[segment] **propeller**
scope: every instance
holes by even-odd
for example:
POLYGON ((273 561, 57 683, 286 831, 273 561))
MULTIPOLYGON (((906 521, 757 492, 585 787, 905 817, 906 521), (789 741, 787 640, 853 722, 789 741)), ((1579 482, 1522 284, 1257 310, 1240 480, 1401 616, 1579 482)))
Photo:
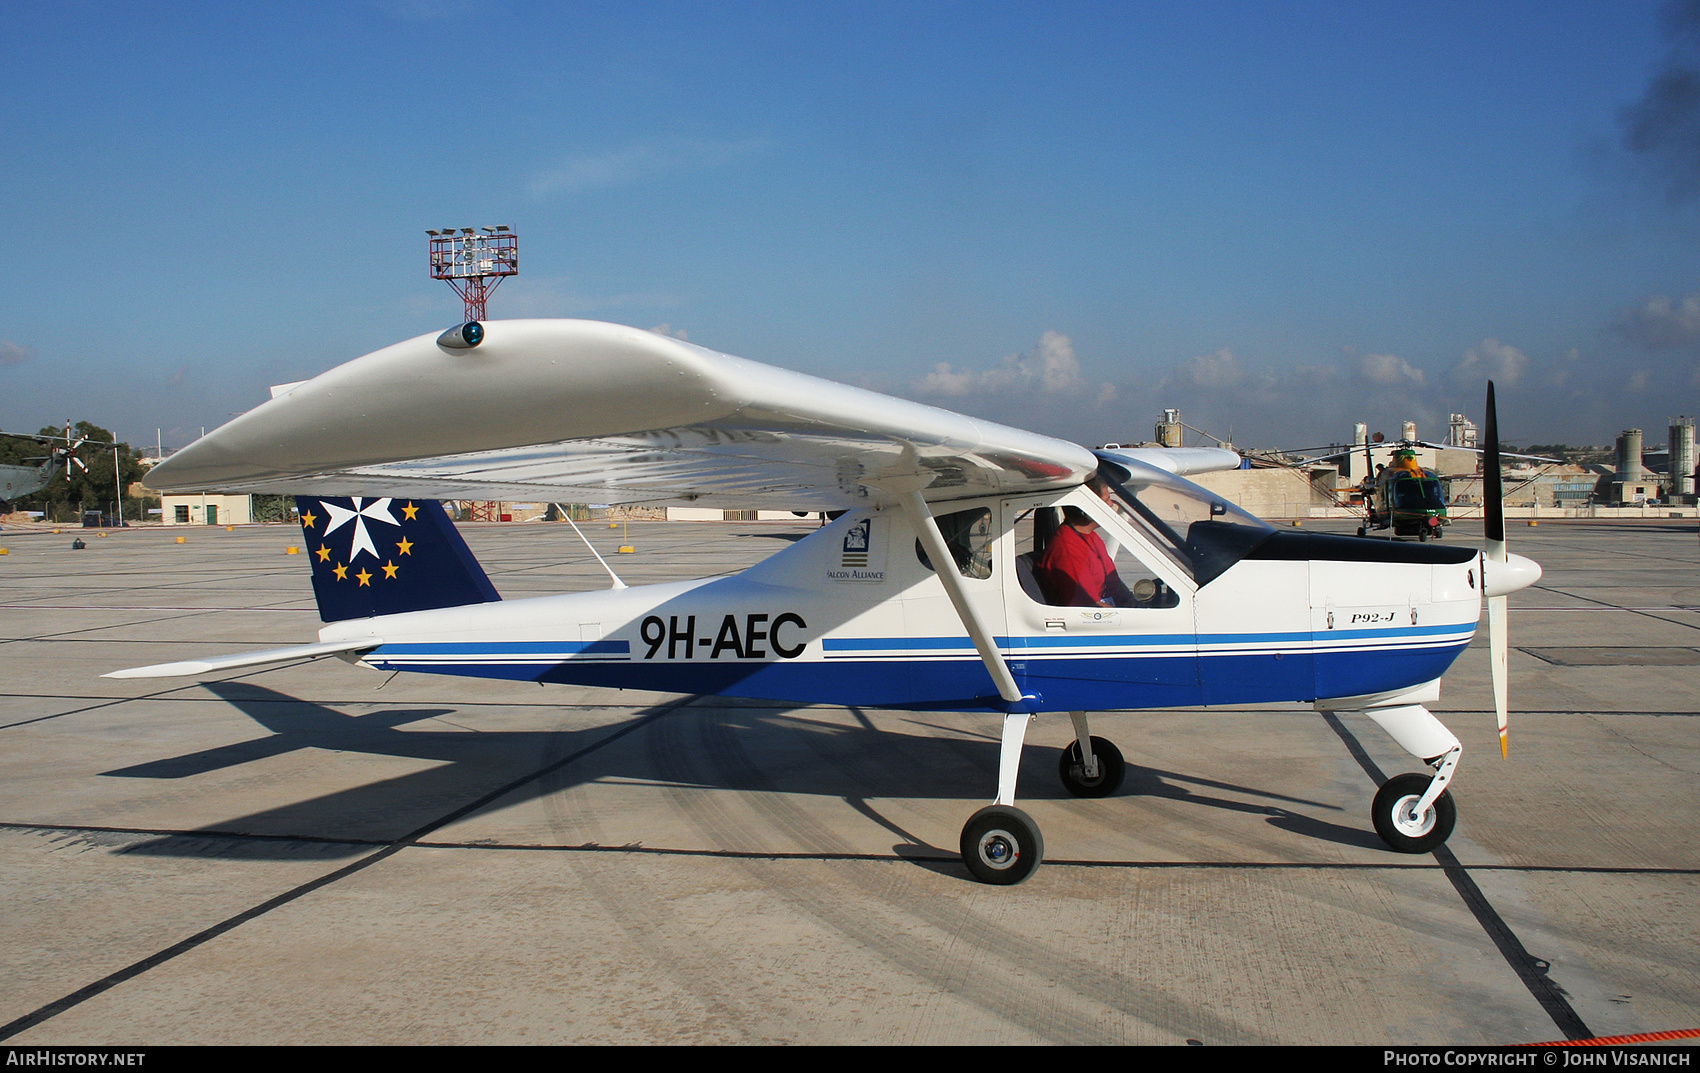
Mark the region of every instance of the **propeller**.
MULTIPOLYGON (((1483 481, 1485 558, 1499 564, 1508 563, 1503 501, 1502 479, 1494 384, 1488 380, 1483 433, 1486 445, 1483 455, 1483 481)), ((1507 627, 1508 595, 1488 596, 1488 624, 1491 679, 1502 758, 1508 758, 1508 646, 1507 627)), ((1484 568, 1484 593, 1487 588, 1484 568)))
POLYGON ((1488 381, 1486 409, 1483 431, 1486 447, 1482 452, 1485 548, 1481 563, 1483 595, 1487 598, 1490 670, 1502 757, 1508 756, 1508 594, 1532 585, 1542 577, 1542 569, 1538 563, 1507 550, 1497 416, 1493 383, 1488 381))

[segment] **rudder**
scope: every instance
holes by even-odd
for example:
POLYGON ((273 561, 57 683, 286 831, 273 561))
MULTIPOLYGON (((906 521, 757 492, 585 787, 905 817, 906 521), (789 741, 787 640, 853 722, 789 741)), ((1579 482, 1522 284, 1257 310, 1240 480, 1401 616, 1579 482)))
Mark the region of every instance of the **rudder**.
POLYGON ((497 601, 500 597, 438 501, 359 497, 297 497, 297 505, 308 546, 314 592, 322 620, 328 622, 497 601))

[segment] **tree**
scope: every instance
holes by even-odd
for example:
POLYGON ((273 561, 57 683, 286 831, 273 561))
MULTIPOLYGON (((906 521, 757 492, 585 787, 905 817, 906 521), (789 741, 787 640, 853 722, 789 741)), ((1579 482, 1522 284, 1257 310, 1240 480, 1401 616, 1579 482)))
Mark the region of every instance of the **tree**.
POLYGON ((295 500, 293 496, 280 495, 254 494, 252 498, 252 516, 254 521, 263 522, 294 521, 295 500))

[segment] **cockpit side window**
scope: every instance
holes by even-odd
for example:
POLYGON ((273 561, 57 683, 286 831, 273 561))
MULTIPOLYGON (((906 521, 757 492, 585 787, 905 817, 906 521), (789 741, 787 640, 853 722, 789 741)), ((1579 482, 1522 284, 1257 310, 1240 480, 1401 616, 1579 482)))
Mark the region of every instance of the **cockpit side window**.
POLYGON ((1160 576, 1117 539, 1115 533, 1075 505, 1063 508, 1042 507, 1018 517, 1014 529, 1017 577, 1021 588, 1034 603, 1056 607, 1072 606, 1087 607, 1159 608, 1178 606, 1179 594, 1160 576))
MULTIPOLYGON (((981 507, 944 515, 936 516, 935 520, 959 571, 965 578, 986 579, 992 576, 992 513, 989 508, 981 507)), ((919 562, 929 570, 935 569, 918 538, 914 547, 919 562)))

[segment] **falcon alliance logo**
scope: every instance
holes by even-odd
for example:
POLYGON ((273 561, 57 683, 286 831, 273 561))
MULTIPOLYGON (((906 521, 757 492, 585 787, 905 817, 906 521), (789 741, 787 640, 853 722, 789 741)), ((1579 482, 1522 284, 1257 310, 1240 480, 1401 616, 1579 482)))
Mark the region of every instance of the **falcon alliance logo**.
POLYGON ((865 518, 848 529, 842 543, 841 568, 867 568, 872 518, 865 518))
POLYGON ((843 536, 837 567, 826 569, 826 580, 842 582, 882 582, 885 578, 883 549, 875 537, 875 517, 867 516, 850 525, 843 536))

